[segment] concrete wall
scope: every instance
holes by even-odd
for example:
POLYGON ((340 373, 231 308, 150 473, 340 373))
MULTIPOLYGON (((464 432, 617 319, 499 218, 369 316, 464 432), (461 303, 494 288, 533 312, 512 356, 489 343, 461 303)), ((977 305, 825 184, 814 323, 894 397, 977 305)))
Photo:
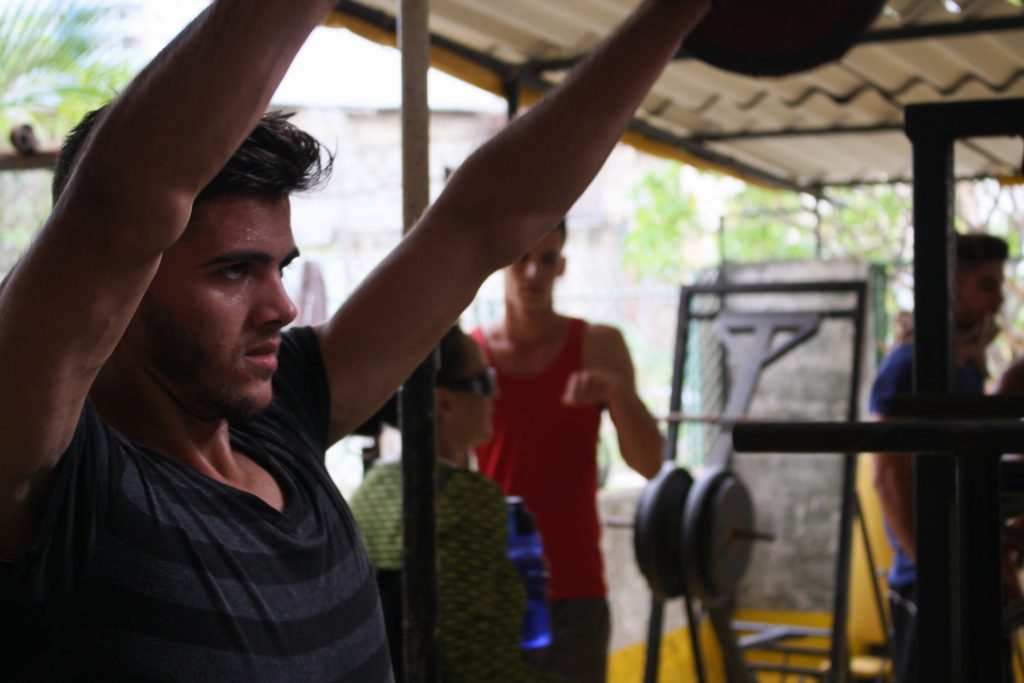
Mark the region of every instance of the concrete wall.
MULTIPOLYGON (((749 569, 736 596, 738 608, 777 611, 831 612, 838 542, 841 471, 841 459, 834 455, 746 454, 734 458, 733 467, 750 489, 754 503, 757 528, 777 535, 776 542, 756 544, 749 569)), ((815 336, 763 372, 749 415, 769 419, 846 420, 851 377, 853 324, 826 319, 815 336)), ((603 543, 613 612, 613 650, 645 640, 650 601, 649 591, 634 562, 631 531, 614 527, 605 530, 603 543)), ((855 263, 815 262, 765 264, 729 269, 730 282, 766 282, 864 279, 867 268, 855 263)), ((736 298, 730 305, 733 309, 789 311, 823 307, 850 307, 853 297, 785 295, 736 298)), ((603 492, 600 501, 602 516, 613 520, 632 519, 640 489, 603 492)), ((665 634, 684 624, 682 603, 678 599, 667 605, 665 634)), ((858 405, 863 405, 863 387, 869 384, 874 368, 865 342, 858 405)), ((865 327, 865 341, 871 338, 870 328, 865 327)))

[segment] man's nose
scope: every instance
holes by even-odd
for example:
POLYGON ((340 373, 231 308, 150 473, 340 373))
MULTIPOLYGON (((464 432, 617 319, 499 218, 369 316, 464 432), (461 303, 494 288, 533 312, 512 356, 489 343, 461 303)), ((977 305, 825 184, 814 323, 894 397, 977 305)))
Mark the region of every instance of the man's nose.
POLYGON ((254 305, 253 313, 255 318, 254 322, 257 327, 262 327, 269 324, 273 324, 278 327, 284 327, 296 319, 298 312, 297 308, 288 294, 280 277, 272 277, 263 289, 260 298, 254 305))

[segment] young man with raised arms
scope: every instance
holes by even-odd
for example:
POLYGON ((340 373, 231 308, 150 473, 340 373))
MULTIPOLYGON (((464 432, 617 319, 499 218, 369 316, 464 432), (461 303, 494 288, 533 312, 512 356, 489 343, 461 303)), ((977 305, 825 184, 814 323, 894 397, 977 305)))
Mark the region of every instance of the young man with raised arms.
POLYGON ((647 0, 548 97, 468 158, 420 222, 323 326, 282 332, 296 315, 281 283, 281 270, 297 253, 291 232, 288 193, 316 181, 320 155, 316 144, 281 121, 260 124, 266 105, 301 44, 336 0, 217 0, 163 50, 69 148, 53 212, 28 251, 0 287, 0 579, 0 607, 16 634, 1 645, 4 670, 29 679, 89 677, 179 680, 388 680, 392 679, 372 572, 347 508, 325 474, 323 451, 372 414, 443 335, 490 273, 516 260, 556 223, 593 178, 661 70, 708 10, 709 0, 647 0), (270 157, 292 159, 298 162, 272 163, 266 177, 250 178, 244 170, 270 157))

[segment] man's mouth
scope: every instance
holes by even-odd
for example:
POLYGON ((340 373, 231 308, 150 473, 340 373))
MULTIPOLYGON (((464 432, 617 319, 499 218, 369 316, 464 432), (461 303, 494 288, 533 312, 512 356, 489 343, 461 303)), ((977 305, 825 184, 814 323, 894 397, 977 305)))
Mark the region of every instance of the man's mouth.
POLYGON ((273 341, 249 348, 245 353, 245 357, 248 362, 256 366, 266 370, 273 371, 277 369, 278 363, 278 354, 280 346, 280 341, 273 341))

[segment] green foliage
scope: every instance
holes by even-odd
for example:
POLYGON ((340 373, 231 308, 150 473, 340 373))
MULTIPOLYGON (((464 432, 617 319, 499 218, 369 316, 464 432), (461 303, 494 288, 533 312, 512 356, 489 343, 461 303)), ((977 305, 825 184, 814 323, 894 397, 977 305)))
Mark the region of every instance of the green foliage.
MULTIPOLYGON (((695 196, 684 188, 682 167, 676 163, 647 174, 632 192, 636 207, 635 221, 626 239, 624 264, 636 277, 674 284, 696 269, 716 266, 722 262, 755 262, 825 258, 855 259, 870 262, 900 262, 912 259, 911 188, 905 185, 884 185, 828 189, 822 201, 790 192, 745 185, 726 200, 718 225, 700 225, 695 196)), ((714 176, 703 175, 701 179, 714 184, 714 176)))
POLYGON ((126 62, 119 53, 119 42, 112 32, 113 15, 110 9, 91 7, 76 0, 17 0, 0 5, 0 132, 6 133, 15 124, 30 123, 44 144, 54 145, 84 113, 110 99, 131 76, 126 62))
POLYGON ((852 188, 834 188, 827 193, 829 203, 823 205, 822 239, 825 246, 823 255, 872 262, 909 261, 912 257, 912 217, 911 188, 906 185, 877 185, 852 188))
MULTIPOLYGON (((10 148, 7 136, 13 125, 30 124, 44 149, 56 147, 70 128, 88 111, 110 99, 131 78, 130 70, 118 46, 122 43, 113 30, 113 15, 110 9, 90 7, 75 0, 14 0, 0 4, 0 136, 0 149, 10 148)), ((49 171, 28 171, 24 172, 0 172, 0 277, 10 268, 18 254, 23 250, 49 211, 49 171)))
POLYGON ((0 278, 12 266, 15 260, 29 242, 50 208, 49 189, 51 175, 50 171, 36 170, 37 171, 0 172, 0 198, 4 198, 0 207, 0 278))
POLYGON ((696 200, 683 189, 682 166, 676 162, 665 166, 664 170, 650 172, 644 176, 631 195, 636 204, 635 225, 626 236, 623 261, 626 268, 638 279, 677 283, 684 273, 700 265, 692 252, 684 247, 700 237, 696 200))
POLYGON ((816 243, 814 232, 815 217, 812 210, 803 204, 800 196, 791 192, 770 191, 756 186, 747 185, 729 200, 723 218, 719 258, 729 262, 749 262, 814 258, 816 243))

